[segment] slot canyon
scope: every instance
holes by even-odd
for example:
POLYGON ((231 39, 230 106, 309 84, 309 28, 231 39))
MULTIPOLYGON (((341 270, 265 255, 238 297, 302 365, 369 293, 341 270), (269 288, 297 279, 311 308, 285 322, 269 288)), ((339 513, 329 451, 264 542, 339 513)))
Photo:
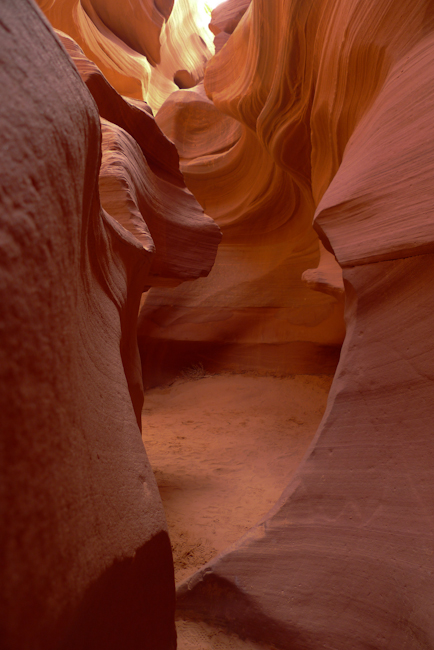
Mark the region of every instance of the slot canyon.
POLYGON ((434 0, 100 0, 0 0, 0 513, 0 650, 434 650, 434 336, 430 319, 434 303, 434 0))

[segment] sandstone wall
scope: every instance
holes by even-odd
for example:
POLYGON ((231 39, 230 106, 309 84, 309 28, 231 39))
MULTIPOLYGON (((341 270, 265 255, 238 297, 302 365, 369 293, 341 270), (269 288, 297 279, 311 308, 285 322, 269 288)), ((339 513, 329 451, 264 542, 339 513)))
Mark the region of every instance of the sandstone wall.
MULTIPOLYGON (((434 644, 432 597, 434 512, 433 505, 431 411, 434 395, 434 363, 431 318, 434 231, 432 227, 433 105, 430 80, 434 63, 432 2, 347 1, 262 3, 254 0, 241 30, 237 29, 208 69, 207 88, 217 106, 254 126, 252 111, 256 106, 256 131, 279 165, 289 170, 308 173, 316 208, 314 225, 326 248, 335 255, 344 273, 347 333, 323 421, 298 472, 274 508, 245 538, 179 587, 179 607, 184 615, 211 619, 244 635, 287 649, 422 649, 434 644), (276 10, 282 27, 281 38, 275 40, 276 75, 262 95, 256 90, 262 83, 248 51, 263 44, 264 29, 258 19, 276 10), (245 67, 231 77, 230 59, 236 47, 246 52, 245 67)), ((304 275, 311 285, 320 280, 331 290, 336 283, 324 264, 320 273, 304 275)))
POLYGON ((275 507, 242 539, 178 588, 180 615, 212 621, 245 636, 287 650, 391 650, 419 650, 434 646, 433 587, 433 502, 431 414, 434 375, 431 324, 434 240, 432 222, 434 14, 431 0, 281 0, 231 4, 238 26, 229 26, 218 53, 207 66, 204 85, 172 94, 157 114, 158 126, 176 143, 186 184, 224 233, 216 264, 207 279, 220 235, 185 188, 176 166, 176 153, 154 125, 148 128, 156 148, 139 135, 151 118, 144 103, 121 98, 66 37, 83 79, 94 95, 103 120, 103 164, 99 181, 104 212, 97 197, 99 125, 94 105, 50 30, 27 0, 18 0, 29 21, 18 23, 11 1, 1 7, 5 67, 0 72, 8 101, 0 109, 3 131, 1 299, 4 311, 2 361, 3 479, 3 635, 5 648, 119 647, 121 636, 134 647, 173 648, 173 580, 167 532, 156 488, 139 439, 141 384, 135 337, 135 321, 141 290, 153 284, 141 313, 139 338, 148 383, 159 381, 193 363, 202 362, 210 369, 232 368, 279 372, 332 372, 343 335, 343 281, 345 285, 346 336, 324 419, 299 470, 275 507), (167 196, 178 197, 184 233, 182 250, 176 251, 175 212, 162 207, 167 196), (188 278, 196 283, 173 286, 188 278))
POLYGON ((101 109, 113 122, 103 119, 102 136, 97 106, 73 63, 41 13, 30 0, 10 0, 0 6, 1 89, 0 196, 0 418, 1 422, 0 487, 0 646, 6 650, 126 649, 173 650, 177 644, 174 623, 175 598, 172 553, 159 492, 141 440, 140 422, 143 393, 135 326, 142 292, 153 284, 174 284, 208 274, 221 236, 213 221, 205 215, 184 185, 175 148, 161 133, 143 102, 126 103, 69 37, 63 37, 101 109))

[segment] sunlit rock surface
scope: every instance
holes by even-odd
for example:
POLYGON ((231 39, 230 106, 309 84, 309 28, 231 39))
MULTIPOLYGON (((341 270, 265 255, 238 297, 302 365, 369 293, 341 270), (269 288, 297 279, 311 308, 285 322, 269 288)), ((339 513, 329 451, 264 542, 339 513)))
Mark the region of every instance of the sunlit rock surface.
POLYGON ((149 64, 143 55, 130 56, 126 49, 108 38, 105 47, 101 47, 97 39, 87 36, 88 32, 85 28, 90 21, 85 22, 82 16, 86 16, 78 0, 38 0, 38 3, 53 27, 67 34, 75 40, 83 50, 86 56, 95 62, 113 87, 121 94, 136 98, 143 99, 142 78, 147 79, 149 72, 149 64), (121 59, 124 65, 119 64, 121 59), (79 20, 79 9, 81 20, 79 20))
POLYGON ((86 56, 95 62, 113 87, 121 94, 148 101, 154 111, 158 109, 171 92, 177 90, 177 82, 183 81, 184 87, 193 86, 203 78, 204 65, 214 52, 213 36, 207 27, 209 20, 205 7, 192 0, 143 0, 125 3, 114 0, 38 0, 39 4, 54 27, 72 37, 84 51, 86 56))
MULTIPOLYGON (((433 103, 429 80, 434 68, 434 14, 431 1, 415 1, 269 2, 254 0, 241 23, 208 68, 204 86, 218 108, 250 126, 278 166, 294 178, 298 187, 309 188, 315 209, 315 226, 326 248, 334 253, 344 272, 347 333, 324 419, 305 459, 295 477, 271 512, 236 545, 213 561, 179 588, 178 605, 183 615, 200 616, 281 649, 385 650, 430 648, 434 645, 433 588, 434 501, 432 411, 434 396, 434 356, 431 320, 434 275, 433 186, 433 103)), ((341 289, 335 261, 323 251, 318 270, 303 273, 307 285, 337 295, 341 289)))
MULTIPOLYGON (((316 293, 301 278, 306 270, 317 267, 320 256, 319 239, 312 226, 315 205, 310 178, 310 152, 308 114, 303 122, 298 114, 288 118, 292 126, 278 126, 290 108, 290 93, 285 103, 281 97, 280 112, 273 117, 270 132, 292 128, 295 132, 288 146, 295 158, 292 166, 271 148, 258 122, 268 93, 269 110, 279 111, 270 92, 273 79, 276 86, 282 72, 277 66, 279 41, 276 37, 282 20, 275 2, 262 6, 264 15, 258 15, 261 4, 225 3, 213 11, 213 18, 221 9, 221 29, 237 17, 242 19, 224 49, 210 61, 206 69, 205 86, 171 94, 155 117, 160 127, 177 146, 186 183, 209 215, 213 217, 222 230, 223 238, 213 270, 207 280, 169 292, 151 290, 140 316, 139 337, 146 374, 150 368, 175 373, 192 363, 202 363, 210 372, 225 369, 278 373, 331 373, 335 370, 344 333, 342 292, 316 293), (261 43, 255 41, 256 30, 261 43)), ((161 374, 144 380, 148 386, 165 378, 161 374)))

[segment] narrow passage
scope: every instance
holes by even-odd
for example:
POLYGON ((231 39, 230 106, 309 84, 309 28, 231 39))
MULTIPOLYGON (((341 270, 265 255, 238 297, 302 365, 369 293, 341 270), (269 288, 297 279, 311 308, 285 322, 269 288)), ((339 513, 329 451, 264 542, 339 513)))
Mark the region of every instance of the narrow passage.
POLYGON ((176 583, 180 582, 238 539, 273 506, 289 482, 313 438, 325 409, 327 397, 332 380, 332 376, 297 376, 282 378, 224 374, 193 379, 183 378, 168 386, 146 392, 143 413, 143 440, 158 483, 167 517, 174 555, 176 583))

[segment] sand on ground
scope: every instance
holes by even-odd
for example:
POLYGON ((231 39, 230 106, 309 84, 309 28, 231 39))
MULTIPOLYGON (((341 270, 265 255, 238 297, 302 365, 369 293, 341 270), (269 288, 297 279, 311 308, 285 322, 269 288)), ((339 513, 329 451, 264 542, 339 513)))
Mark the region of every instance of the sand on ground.
MULTIPOLYGON (((152 389, 145 394, 142 422, 144 443, 157 480, 167 517, 174 557, 176 583, 182 581, 242 536, 273 506, 292 477, 313 438, 324 412, 332 376, 297 376, 281 378, 226 374, 213 376, 200 376, 196 378, 182 377, 169 386, 152 389)), ((254 650, 260 646, 227 635, 204 624, 178 620, 178 650, 254 650)))

